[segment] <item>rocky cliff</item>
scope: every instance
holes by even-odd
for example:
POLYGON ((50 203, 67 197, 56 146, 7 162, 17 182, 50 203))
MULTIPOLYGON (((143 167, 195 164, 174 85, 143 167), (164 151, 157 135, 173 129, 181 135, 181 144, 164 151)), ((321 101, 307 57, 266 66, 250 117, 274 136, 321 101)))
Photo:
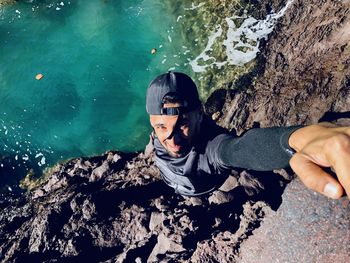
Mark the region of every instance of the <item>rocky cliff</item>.
POLYGON ((231 129, 237 129, 239 133, 248 128, 256 126, 265 127, 275 125, 288 125, 316 123, 322 121, 349 117, 350 84, 349 69, 350 48, 349 44, 350 34, 350 11, 349 1, 301 1, 295 0, 292 5, 278 25, 264 48, 264 53, 261 57, 264 72, 250 88, 241 92, 217 90, 208 101, 209 114, 217 111, 222 114, 218 122, 221 126, 231 129), (222 102, 221 106, 218 101, 222 102))
MULTIPOLYGON (((23 197, 3 198, 0 202, 0 261, 5 262, 239 262, 334 262, 347 262, 350 255, 349 248, 350 241, 349 202, 347 198, 332 201, 306 190, 297 179, 283 192, 284 188, 291 178, 287 172, 255 173, 244 171, 233 171, 233 176, 217 191, 201 198, 187 198, 176 195, 162 183, 153 162, 153 152, 134 154, 111 152, 99 157, 74 159, 53 168, 42 181, 38 182, 23 197)), ((263 68, 262 73, 247 90, 216 90, 205 104, 208 115, 213 114, 221 126, 241 132, 250 127, 280 125, 305 124, 326 120, 349 124, 350 103, 350 1, 301 1, 295 0, 265 45, 259 60, 263 68)))

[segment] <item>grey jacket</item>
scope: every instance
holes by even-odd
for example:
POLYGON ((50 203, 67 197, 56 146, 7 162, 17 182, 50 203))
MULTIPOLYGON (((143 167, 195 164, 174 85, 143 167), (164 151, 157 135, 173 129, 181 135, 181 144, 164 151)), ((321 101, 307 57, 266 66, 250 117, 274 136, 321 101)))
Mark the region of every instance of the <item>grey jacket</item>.
POLYGON ((153 141, 156 155, 156 165, 160 169, 163 180, 178 193, 183 195, 194 196, 201 195, 213 191, 222 184, 229 174, 232 168, 241 168, 262 171, 266 171, 288 167, 290 158, 293 154, 293 150, 288 146, 288 139, 292 132, 302 126, 294 126, 292 127, 277 127, 261 129, 254 129, 250 130, 241 137, 235 137, 226 133, 217 134, 202 130, 200 142, 193 146, 187 155, 177 158, 170 156, 156 137, 153 141))

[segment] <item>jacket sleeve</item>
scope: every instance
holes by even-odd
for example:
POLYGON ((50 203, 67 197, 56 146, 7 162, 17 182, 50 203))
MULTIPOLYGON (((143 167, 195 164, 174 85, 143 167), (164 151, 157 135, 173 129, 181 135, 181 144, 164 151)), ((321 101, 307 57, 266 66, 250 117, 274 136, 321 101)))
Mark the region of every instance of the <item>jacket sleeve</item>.
POLYGON ((218 162, 224 167, 251 169, 258 171, 268 171, 276 169, 285 168, 289 166, 289 161, 295 151, 289 147, 288 140, 291 134, 296 130, 303 126, 293 126, 291 127, 278 127, 266 128, 252 129, 247 132, 241 137, 236 138, 227 136, 224 140, 222 140, 218 146, 218 162))

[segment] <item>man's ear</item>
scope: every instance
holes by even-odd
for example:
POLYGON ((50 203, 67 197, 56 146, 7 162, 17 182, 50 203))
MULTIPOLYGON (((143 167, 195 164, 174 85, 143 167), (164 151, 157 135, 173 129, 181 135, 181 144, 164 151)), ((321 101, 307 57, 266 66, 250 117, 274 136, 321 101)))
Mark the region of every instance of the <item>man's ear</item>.
POLYGON ((198 112, 198 118, 199 122, 202 122, 203 118, 203 116, 204 114, 202 109, 201 108, 198 112))

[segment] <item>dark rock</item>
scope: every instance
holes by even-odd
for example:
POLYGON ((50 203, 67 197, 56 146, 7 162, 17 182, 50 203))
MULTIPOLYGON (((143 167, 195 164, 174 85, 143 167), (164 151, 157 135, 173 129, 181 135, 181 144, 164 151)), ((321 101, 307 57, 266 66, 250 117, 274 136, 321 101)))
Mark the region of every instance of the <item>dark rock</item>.
POLYGON ((281 125, 310 124, 318 122, 326 112, 350 112, 350 107, 348 102, 349 94, 349 84, 350 74, 349 59, 350 55, 349 36, 350 21, 349 17, 350 9, 348 1, 303 1, 295 0, 270 39, 262 55, 266 60, 264 75, 259 77, 254 86, 254 95, 250 96, 248 91, 242 91, 237 94, 233 92, 232 99, 227 99, 222 109, 223 115, 218 122, 221 126, 231 129, 236 129, 239 134, 246 129, 253 127, 256 122, 262 127, 281 125))
MULTIPOLYGON (((155 169, 153 162, 153 154, 147 158, 143 153, 136 155, 117 153, 108 153, 103 156, 86 159, 82 158, 74 159, 53 168, 51 173, 19 201, 15 199, 2 204, 3 208, 0 218, 0 260, 4 262, 18 262, 27 261, 44 262, 63 261, 116 262, 146 261, 150 262, 188 260, 198 253, 202 254, 199 243, 217 245, 229 244, 225 241, 228 237, 237 248, 262 217, 263 213, 248 212, 267 205, 260 196, 255 196, 260 205, 248 200, 252 197, 246 194, 243 188, 235 178, 228 179, 221 189, 227 192, 218 191, 200 198, 188 198, 177 195, 160 180, 159 171, 155 169), (96 178, 96 169, 108 164, 108 168, 96 178), (236 232, 243 220, 247 221, 240 233, 236 232)), ((226 258, 222 250, 215 258, 226 258)), ((230 255, 235 256, 235 250, 230 255)))

